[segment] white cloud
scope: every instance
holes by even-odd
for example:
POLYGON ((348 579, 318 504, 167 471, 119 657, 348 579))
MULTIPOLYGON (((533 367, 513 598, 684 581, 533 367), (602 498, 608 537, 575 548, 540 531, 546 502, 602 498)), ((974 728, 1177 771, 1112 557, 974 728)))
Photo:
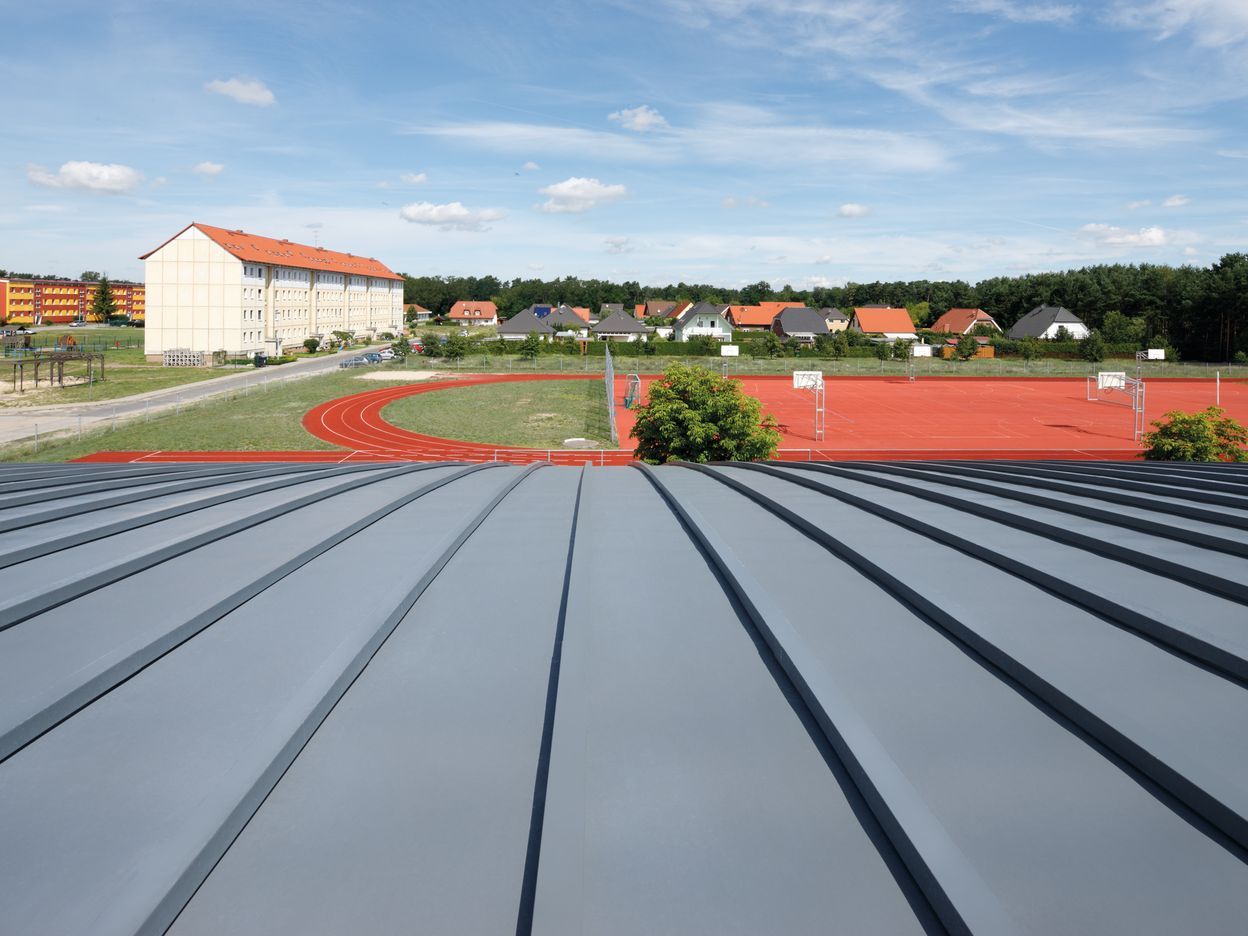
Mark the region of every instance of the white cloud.
POLYGON ((470 210, 457 201, 445 204, 437 204, 426 202, 411 203, 402 207, 399 214, 402 219, 412 223, 438 227, 444 230, 482 231, 488 230, 488 223, 499 220, 505 216, 503 212, 495 209, 470 210))
POLYGON ((840 217, 847 218, 859 218, 867 216, 870 212, 870 208, 864 205, 856 203, 847 203, 840 206, 837 213, 840 217))
POLYGON ((632 252, 634 248, 630 237, 608 237, 603 240, 608 253, 613 254, 622 254, 632 252))
POLYGON ((1137 232, 1126 231, 1122 228, 1105 224, 1085 224, 1079 231, 1108 246, 1143 247, 1165 247, 1170 241, 1168 233, 1162 228, 1155 226, 1142 228, 1137 232))
POLYGON ((405 173, 400 176, 400 180, 404 183, 410 185, 418 185, 426 183, 428 179, 427 173, 421 172, 419 173, 405 173))
POLYGON ((1139 200, 1128 202, 1125 206, 1127 210, 1136 210, 1152 205, 1151 200, 1139 200))
POLYGON ((113 194, 131 192, 144 178, 136 169, 120 164, 104 164, 86 161, 71 161, 62 165, 57 173, 51 173, 41 166, 34 165, 28 166, 27 177, 34 184, 50 188, 83 189, 96 192, 113 194))
POLYGON ((738 205, 738 199, 734 196, 727 196, 722 199, 721 204, 723 208, 731 210, 736 208, 738 205))
POLYGON ((192 172, 200 175, 209 176, 216 176, 222 173, 225 167, 224 164, 208 161, 203 161, 192 167, 192 172))
POLYGON ((623 128, 639 132, 645 132, 668 127, 667 120, 656 110, 644 104, 634 108, 624 109, 612 113, 607 116, 609 120, 618 122, 623 128))
POLYGON ((1198 255, 1199 251, 1197 248, 1189 246, 1189 247, 1184 248, 1184 255, 1189 257, 1198 255))
POLYGON ((1016 0, 962 0, 955 7, 957 11, 994 15, 1016 23, 1030 24, 1043 23, 1069 23, 1077 12, 1077 7, 1069 4, 1047 3, 1029 3, 1016 0))
POLYGON ((1191 199, 1188 196, 1177 194, 1167 198, 1162 202, 1162 206, 1166 208, 1172 208, 1181 207, 1189 204, 1191 199))
POLYGON ((1159 41, 1168 39, 1182 32, 1189 32, 1197 44, 1206 47, 1226 47, 1248 40, 1248 5, 1241 0, 1116 0, 1107 17, 1111 24, 1154 33, 1159 41))
POLYGON ((549 196, 548 200, 540 206, 542 211, 549 213, 580 213, 588 210, 599 204, 618 200, 627 194, 626 186, 617 184, 605 184, 594 178, 572 177, 563 181, 540 189, 540 193, 549 196))
POLYGON ((256 79, 234 78, 226 80, 214 80, 206 83, 204 87, 207 91, 228 97, 239 103, 257 106, 272 106, 276 101, 275 94, 262 82, 256 79))
POLYGON ((541 169, 540 165, 533 161, 526 161, 521 168, 524 171, 536 171, 541 169))
POLYGON ((1248 149, 1219 149, 1216 154, 1224 158, 1237 159, 1248 159, 1248 149))

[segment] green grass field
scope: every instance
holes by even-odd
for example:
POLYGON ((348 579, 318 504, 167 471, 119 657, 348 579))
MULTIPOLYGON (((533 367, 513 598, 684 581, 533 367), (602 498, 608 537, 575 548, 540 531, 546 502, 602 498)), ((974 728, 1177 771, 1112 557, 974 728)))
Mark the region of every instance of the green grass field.
POLYGON ((417 395, 393 402, 382 411, 383 417, 396 426, 430 435, 467 441, 545 449, 562 447, 567 438, 586 438, 607 447, 610 443, 604 387, 599 380, 570 380, 500 384, 448 390, 417 395))

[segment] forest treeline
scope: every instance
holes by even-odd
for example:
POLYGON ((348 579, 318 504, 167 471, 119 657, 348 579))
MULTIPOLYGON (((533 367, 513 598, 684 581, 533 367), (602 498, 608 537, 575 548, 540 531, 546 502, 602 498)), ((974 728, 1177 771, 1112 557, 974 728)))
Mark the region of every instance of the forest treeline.
POLYGON ((1125 318, 1143 338, 1161 340, 1177 348, 1186 359, 1229 361, 1236 352, 1248 352, 1248 253, 1231 253, 1209 267, 1154 265, 1098 265, 1070 271, 985 279, 973 285, 960 280, 857 283, 802 291, 788 286, 777 291, 764 281, 736 289, 708 284, 679 283, 660 287, 569 277, 547 281, 536 279, 501 280, 494 276, 466 277, 406 276, 405 301, 421 305, 442 316, 456 300, 493 300, 506 318, 536 303, 564 303, 598 310, 603 303, 637 304, 651 298, 748 305, 769 300, 789 300, 814 307, 846 308, 876 303, 909 308, 918 325, 927 324, 951 307, 980 307, 994 315, 1005 330, 1037 304, 1064 305, 1094 329, 1102 329, 1110 312, 1110 326, 1120 329, 1125 318))

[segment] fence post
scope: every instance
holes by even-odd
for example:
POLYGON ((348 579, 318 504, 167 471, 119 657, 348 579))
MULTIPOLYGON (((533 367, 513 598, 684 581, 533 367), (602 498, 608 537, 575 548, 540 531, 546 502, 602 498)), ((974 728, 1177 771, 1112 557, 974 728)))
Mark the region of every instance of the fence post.
POLYGON ((38 453, 39 449, 39 433, 38 424, 36 423, 34 427, 35 452, 38 453))

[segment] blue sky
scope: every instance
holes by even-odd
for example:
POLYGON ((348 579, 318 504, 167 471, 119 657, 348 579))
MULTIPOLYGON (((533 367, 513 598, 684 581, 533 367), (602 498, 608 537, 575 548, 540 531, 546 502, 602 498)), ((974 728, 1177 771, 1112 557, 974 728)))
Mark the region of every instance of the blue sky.
POLYGON ((812 285, 900 278, 983 278, 1113 261, 1205 264, 1248 245, 1248 0, 650 0, 367 4, 318 0, 199 4, 0 1, 7 40, 0 66, 0 267, 74 275, 86 268, 139 279, 139 256, 194 220, 370 255, 412 274, 493 274, 503 277, 599 276, 620 280, 812 285))

